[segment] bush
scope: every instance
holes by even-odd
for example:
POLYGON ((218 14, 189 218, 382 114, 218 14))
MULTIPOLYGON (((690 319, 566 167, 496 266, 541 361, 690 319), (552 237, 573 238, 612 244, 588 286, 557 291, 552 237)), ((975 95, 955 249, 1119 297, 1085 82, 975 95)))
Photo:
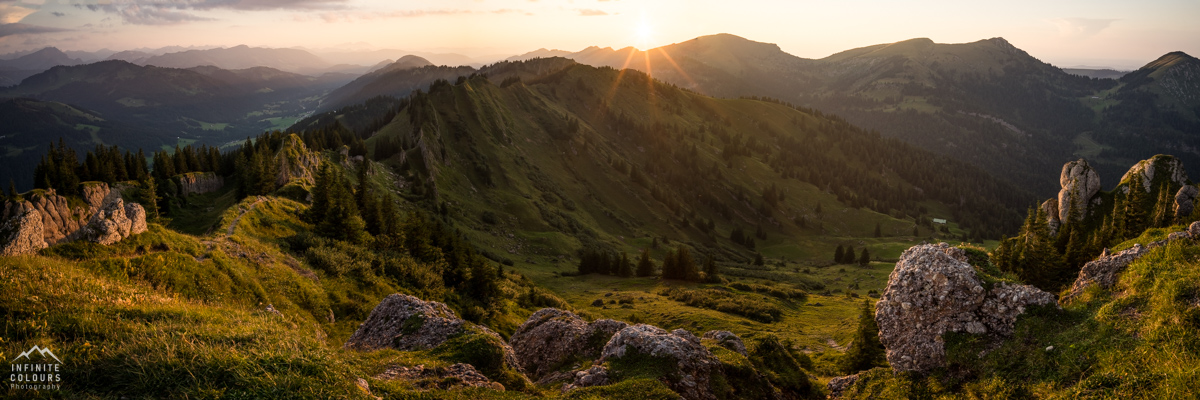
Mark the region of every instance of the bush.
POLYGON ((753 320, 766 323, 778 322, 782 317, 782 310, 777 306, 746 296, 715 289, 690 290, 677 288, 672 288, 660 293, 671 299, 695 307, 704 308, 744 316, 753 320))
POLYGON ((743 291, 750 292, 760 293, 784 300, 796 300, 803 301, 807 299, 807 293, 801 290, 784 287, 769 286, 756 284, 748 284, 741 282, 736 282, 729 285, 730 288, 743 291))

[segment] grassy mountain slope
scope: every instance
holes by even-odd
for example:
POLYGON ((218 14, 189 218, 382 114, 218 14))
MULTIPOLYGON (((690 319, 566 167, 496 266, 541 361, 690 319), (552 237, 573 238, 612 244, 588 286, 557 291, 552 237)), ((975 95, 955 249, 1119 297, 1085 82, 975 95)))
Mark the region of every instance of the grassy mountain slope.
MULTIPOLYGON (((1196 365, 1200 364, 1200 344, 1192 332, 1200 326, 1196 261, 1200 246, 1189 241, 1172 243, 1152 250, 1121 273, 1116 285, 1109 290, 1093 287, 1060 310, 1049 307, 1034 309, 1018 321, 1013 338, 1003 341, 963 334, 946 335, 948 366, 927 376, 897 375, 883 368, 864 372, 843 399, 894 398, 1124 398, 1132 399, 1191 398, 1198 379, 1196 365)), ((1125 248, 1135 242, 1144 244, 1185 227, 1176 226, 1165 229, 1148 230, 1144 236, 1116 247, 1125 248)))
MULTIPOLYGON (((859 300, 854 297, 881 289, 891 265, 883 260, 865 268, 830 265, 835 247, 848 244, 886 261, 928 235, 950 236, 922 225, 914 237, 915 218, 949 218, 953 235, 999 231, 1012 207, 1028 199, 1021 191, 991 178, 977 169, 862 131, 827 116, 767 101, 713 99, 657 82, 637 72, 585 66, 554 58, 518 63, 501 63, 457 83, 441 82, 380 115, 396 115, 367 141, 373 157, 400 172, 395 183, 410 201, 441 214, 472 243, 564 297, 575 307, 605 316, 697 330, 774 331, 812 349, 828 349, 845 340, 859 300), (762 322, 724 312, 687 307, 664 293, 679 283, 592 275, 574 276, 581 249, 600 249, 635 256, 646 247, 656 261, 678 246, 689 248, 698 260, 713 256, 728 278, 813 292, 807 304, 785 299, 766 299, 784 315, 777 323, 762 322), (763 233, 751 248, 730 239, 734 229, 753 237, 760 226, 763 233), (757 251, 766 256, 765 266, 750 265, 757 251), (589 306, 600 299, 608 308, 589 306), (878 224, 881 238, 872 234, 878 224)), ((376 119, 365 107, 317 116, 298 125, 310 128, 337 121, 376 119)), ((682 284, 685 289, 722 288, 718 285, 682 284)))

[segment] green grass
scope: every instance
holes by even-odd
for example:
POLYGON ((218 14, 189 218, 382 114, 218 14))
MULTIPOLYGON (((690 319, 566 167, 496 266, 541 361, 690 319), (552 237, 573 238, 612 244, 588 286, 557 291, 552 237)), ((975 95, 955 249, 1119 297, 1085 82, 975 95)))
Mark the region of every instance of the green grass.
POLYGON ((947 366, 924 377, 913 375, 894 375, 883 369, 872 370, 861 377, 846 398, 1072 398, 1172 399, 1195 398, 1195 386, 1200 380, 1200 341, 1194 333, 1200 326, 1200 255, 1200 246, 1190 243, 1175 243, 1152 250, 1129 266, 1111 290, 1093 287, 1061 310, 1051 307, 1033 307, 1018 320, 1013 338, 999 342, 989 338, 962 334, 946 335, 947 366))
POLYGON ((236 185, 227 185, 222 189, 214 192, 189 196, 185 200, 187 205, 172 214, 168 227, 184 233, 200 236, 216 231, 225 211, 236 202, 236 185))

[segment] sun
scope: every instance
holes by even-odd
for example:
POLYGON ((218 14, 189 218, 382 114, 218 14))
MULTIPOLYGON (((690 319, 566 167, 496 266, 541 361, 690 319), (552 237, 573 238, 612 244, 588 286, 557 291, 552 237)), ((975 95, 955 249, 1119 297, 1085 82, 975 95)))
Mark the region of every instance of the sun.
POLYGON ((652 25, 644 19, 635 27, 634 34, 637 46, 638 47, 644 49, 651 43, 655 32, 652 25))

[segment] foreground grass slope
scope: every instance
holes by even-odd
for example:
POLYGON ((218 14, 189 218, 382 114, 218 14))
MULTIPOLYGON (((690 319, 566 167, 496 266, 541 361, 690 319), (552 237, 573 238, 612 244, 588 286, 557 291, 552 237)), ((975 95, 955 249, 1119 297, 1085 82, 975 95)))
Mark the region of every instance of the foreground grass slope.
MULTIPOLYGON (((1200 244, 1176 242, 1152 250, 1127 268, 1110 291, 1094 286, 1059 309, 1048 307, 1033 309, 1018 321, 1013 338, 1003 341, 963 334, 946 335, 947 366, 926 376, 895 374, 881 367, 864 373, 843 399, 926 398, 1018 399, 1024 398, 1073 399, 1077 398, 1170 399, 1194 398, 1196 385, 1200 383, 1200 339, 1195 334, 1200 322, 1200 244)), ((1116 247, 1123 248, 1159 234, 1148 231, 1146 236, 1116 247)))

